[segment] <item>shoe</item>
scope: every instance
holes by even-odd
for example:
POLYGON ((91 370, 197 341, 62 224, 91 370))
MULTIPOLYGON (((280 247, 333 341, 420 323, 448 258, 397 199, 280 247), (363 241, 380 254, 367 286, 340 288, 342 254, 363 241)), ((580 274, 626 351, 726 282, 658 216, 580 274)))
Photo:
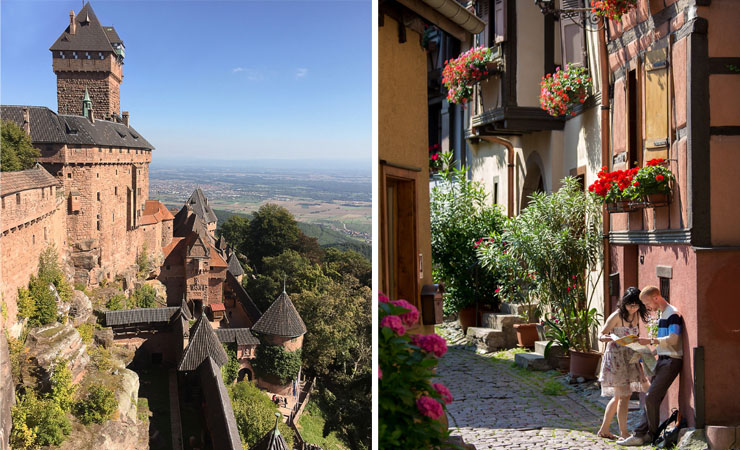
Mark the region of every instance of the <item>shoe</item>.
POLYGON ((628 446, 640 446, 646 443, 647 441, 646 437, 633 435, 625 439, 618 440, 616 443, 617 445, 628 446))

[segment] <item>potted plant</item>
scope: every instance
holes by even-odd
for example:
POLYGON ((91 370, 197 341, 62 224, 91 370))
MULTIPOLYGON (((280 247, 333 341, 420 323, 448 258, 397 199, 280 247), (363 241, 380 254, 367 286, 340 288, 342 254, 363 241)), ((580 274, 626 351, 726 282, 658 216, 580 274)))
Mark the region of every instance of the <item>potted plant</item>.
POLYGON ((511 303, 523 306, 521 313, 526 322, 522 324, 515 324, 514 328, 517 333, 518 347, 533 348, 535 343, 539 336, 537 329, 537 323, 540 313, 539 305, 535 298, 536 284, 536 274, 529 269, 525 260, 519 257, 520 246, 509 246, 508 241, 517 241, 519 228, 507 225, 504 232, 486 241, 489 245, 477 245, 479 259, 488 270, 498 274, 499 284, 495 292, 502 298, 506 299, 511 303))
POLYGON ((666 161, 660 157, 647 162, 645 167, 639 169, 636 174, 631 184, 626 190, 626 194, 632 198, 639 199, 650 204, 667 203, 669 195, 671 191, 671 183, 676 179, 671 171, 663 165, 666 161))
POLYGON ((472 97, 474 85, 480 81, 483 77, 489 74, 488 64, 493 62, 493 54, 490 48, 482 47, 473 48, 463 53, 458 57, 445 61, 445 66, 442 73, 443 77, 442 81, 444 85, 448 90, 447 102, 465 105, 472 97))
POLYGON ((548 341, 544 353, 545 358, 548 358, 553 345, 557 343, 563 351, 563 355, 558 355, 557 359, 558 363, 558 369, 565 372, 569 371, 570 365, 570 358, 569 351, 572 345, 571 344, 569 336, 562 327, 562 322, 555 314, 554 316, 543 321, 546 328, 545 336, 548 341))
POLYGON ((588 191, 592 193, 597 201, 607 204, 607 209, 612 212, 622 212, 631 210, 631 202, 634 198, 634 192, 629 190, 633 183, 633 181, 639 170, 638 168, 634 168, 625 170, 618 170, 608 173, 605 165, 597 174, 597 179, 589 186, 588 191))
POLYGON ((432 381, 438 360, 447 350, 445 340, 436 334, 409 336, 407 329, 418 321, 418 310, 403 299, 391 301, 381 293, 379 299, 378 366, 379 415, 378 434, 380 448, 439 448, 449 435, 446 423, 445 406, 453 401, 448 387, 432 381))
POLYGON ((432 189, 430 198, 431 237, 434 281, 445 283, 445 291, 443 295, 445 315, 457 313, 464 329, 472 325, 477 325, 477 312, 486 307, 496 312, 498 306, 499 296, 495 291, 498 286, 498 277, 481 266, 476 253, 476 244, 482 236, 489 236, 501 230, 505 218, 498 208, 487 204, 485 191, 479 182, 468 180, 466 166, 457 170, 452 162, 450 153, 441 155, 443 168, 439 172, 441 180, 432 189))
POLYGON ((435 144, 429 147, 429 166, 430 174, 436 174, 442 167, 442 155, 440 151, 440 144, 435 144))
POLYGON ((597 15, 612 19, 616 21, 620 21, 623 15, 627 13, 637 5, 637 0, 592 0, 591 3, 592 11, 597 15))
POLYGON ((589 75, 587 69, 583 67, 571 65, 566 65, 564 71, 558 66, 554 74, 548 74, 541 79, 540 105, 542 109, 547 111, 552 116, 560 116, 569 113, 575 115, 577 114, 569 109, 574 105, 584 103, 589 91, 592 87, 592 79, 589 75))

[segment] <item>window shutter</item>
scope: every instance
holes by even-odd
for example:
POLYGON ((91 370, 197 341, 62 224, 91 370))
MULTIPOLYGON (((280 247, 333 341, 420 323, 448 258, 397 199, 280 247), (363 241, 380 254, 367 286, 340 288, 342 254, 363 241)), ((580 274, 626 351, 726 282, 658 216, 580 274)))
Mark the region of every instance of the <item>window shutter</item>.
POLYGON ((494 0, 494 42, 498 43, 502 42, 506 40, 506 4, 507 0, 494 0))
POLYGON ((493 25, 491 22, 490 7, 490 1, 494 0, 484 0, 478 3, 479 7, 479 16, 482 20, 486 22, 485 28, 480 34, 480 45, 487 47, 491 46, 491 32, 493 25))
MULTIPOLYGON (((585 32, 580 22, 582 17, 581 13, 561 13, 560 20, 562 46, 563 64, 572 64, 586 67, 585 32)), ((584 8, 584 0, 561 0, 561 9, 584 8)))
POLYGON ((668 88, 668 69, 667 48, 650 51, 645 54, 645 123, 644 162, 654 158, 667 158, 669 145, 668 88))

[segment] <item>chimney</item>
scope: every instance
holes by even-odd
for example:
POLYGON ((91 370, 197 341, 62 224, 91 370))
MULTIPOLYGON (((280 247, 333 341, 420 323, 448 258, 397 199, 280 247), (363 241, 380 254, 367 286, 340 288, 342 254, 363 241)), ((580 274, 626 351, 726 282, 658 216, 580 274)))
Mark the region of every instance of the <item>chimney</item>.
POLYGON ((122 114, 122 121, 125 126, 129 127, 129 112, 127 111, 123 111, 122 114))
POLYGON ((90 121, 90 122, 94 124, 95 119, 94 115, 94 111, 91 107, 88 111, 88 117, 90 121))
POLYGON ((76 24, 74 18, 75 20, 75 14, 73 10, 70 10, 70 19, 69 34, 73 35, 76 34, 76 24))
POLYGON ((30 117, 29 108, 24 106, 23 111, 23 125, 22 127, 25 133, 30 136, 30 117))

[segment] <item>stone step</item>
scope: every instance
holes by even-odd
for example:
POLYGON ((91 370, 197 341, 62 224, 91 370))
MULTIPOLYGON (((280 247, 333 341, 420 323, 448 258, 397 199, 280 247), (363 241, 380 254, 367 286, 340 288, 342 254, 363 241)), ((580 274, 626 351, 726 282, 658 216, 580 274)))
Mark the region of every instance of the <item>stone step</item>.
POLYGON ((472 343, 474 343, 478 349, 488 352, 496 351, 501 349, 506 348, 506 333, 501 330, 491 329, 493 328, 475 327, 468 327, 467 332, 467 336, 472 343))
MULTIPOLYGON (((565 349, 563 349, 561 345, 557 343, 553 343, 548 353, 547 360, 551 368, 557 368, 558 364, 557 357, 565 355, 565 349)), ((543 341, 536 341, 534 349, 536 354, 542 355, 544 358, 545 354, 545 349, 549 341, 545 340, 543 341)))
POLYGON ((524 319, 519 316, 511 314, 491 313, 485 313, 482 318, 483 322, 482 327, 503 331, 504 336, 503 348, 514 348, 517 344, 517 336, 516 331, 513 327, 513 324, 524 323, 524 319))
POLYGON ((551 370, 547 360, 541 355, 534 353, 516 353, 515 356, 515 363, 519 366, 531 370, 544 371, 551 370))

